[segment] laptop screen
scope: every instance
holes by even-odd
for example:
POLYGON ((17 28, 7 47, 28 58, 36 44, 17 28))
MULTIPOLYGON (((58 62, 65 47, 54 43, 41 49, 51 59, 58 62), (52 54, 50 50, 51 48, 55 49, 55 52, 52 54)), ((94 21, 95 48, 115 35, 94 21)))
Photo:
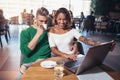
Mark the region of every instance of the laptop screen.
MULTIPOLYGON (((75 74, 79 74, 94 67, 98 66, 102 64, 107 54, 110 50, 110 48, 112 44, 112 42, 108 42, 101 45, 97 46, 96 46, 89 48, 84 58, 77 68, 75 72, 75 74)), ((71 69, 69 68, 68 68, 69 70, 71 69)))

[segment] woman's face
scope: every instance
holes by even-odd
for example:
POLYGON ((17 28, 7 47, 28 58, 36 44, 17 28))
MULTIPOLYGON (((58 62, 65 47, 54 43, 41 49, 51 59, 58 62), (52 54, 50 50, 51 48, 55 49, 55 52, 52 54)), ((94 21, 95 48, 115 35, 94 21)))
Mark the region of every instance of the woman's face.
POLYGON ((61 28, 65 28, 67 26, 67 22, 65 14, 61 13, 59 13, 56 19, 57 23, 57 25, 61 28))

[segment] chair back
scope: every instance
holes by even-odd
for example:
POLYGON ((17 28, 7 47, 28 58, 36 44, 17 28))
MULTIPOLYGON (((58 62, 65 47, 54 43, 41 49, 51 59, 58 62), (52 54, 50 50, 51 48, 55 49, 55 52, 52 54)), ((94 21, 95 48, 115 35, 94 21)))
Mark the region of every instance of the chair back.
POLYGON ((2 23, 0 23, 0 41, 1 47, 3 47, 2 40, 1 36, 4 35, 7 43, 8 43, 8 37, 7 32, 5 28, 5 25, 2 23))
POLYGON ((22 53, 21 52, 20 59, 20 67, 22 63, 25 57, 24 57, 22 53))

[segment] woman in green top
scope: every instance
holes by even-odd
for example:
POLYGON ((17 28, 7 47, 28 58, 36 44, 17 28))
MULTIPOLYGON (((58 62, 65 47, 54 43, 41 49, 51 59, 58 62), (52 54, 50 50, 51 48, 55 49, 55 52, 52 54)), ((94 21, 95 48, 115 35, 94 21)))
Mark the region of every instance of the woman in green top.
POLYGON ((16 80, 21 80, 21 77, 23 73, 24 73, 26 69, 37 61, 45 58, 49 58, 51 56, 51 52, 48 41, 47 29, 46 31, 43 27, 44 26, 42 25, 47 23, 47 17, 49 13, 47 9, 43 7, 39 9, 38 8, 36 15, 36 19, 35 17, 33 25, 26 29, 21 32, 20 39, 20 48, 21 52, 24 57, 24 58, 21 64, 20 70, 16 78, 16 80))

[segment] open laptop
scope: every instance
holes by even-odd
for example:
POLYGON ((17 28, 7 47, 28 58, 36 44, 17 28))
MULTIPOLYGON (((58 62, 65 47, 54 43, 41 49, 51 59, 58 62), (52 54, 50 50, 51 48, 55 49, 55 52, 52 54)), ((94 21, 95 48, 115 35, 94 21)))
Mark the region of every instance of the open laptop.
POLYGON ((70 60, 64 63, 66 64, 64 65, 65 67, 66 68, 76 74, 81 74, 81 73, 86 71, 94 67, 101 65, 104 60, 106 56, 110 50, 112 44, 112 40, 111 42, 108 42, 98 46, 90 47, 87 52, 85 56, 78 55, 78 59, 76 61, 70 60))

